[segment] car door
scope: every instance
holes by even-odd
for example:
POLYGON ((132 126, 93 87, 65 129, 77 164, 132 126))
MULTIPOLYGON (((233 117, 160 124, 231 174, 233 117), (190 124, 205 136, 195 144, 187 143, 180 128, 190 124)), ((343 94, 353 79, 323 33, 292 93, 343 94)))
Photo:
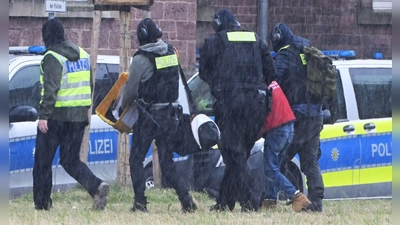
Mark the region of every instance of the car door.
POLYGON ((376 65, 372 67, 356 68, 349 68, 350 78, 351 78, 357 104, 359 121, 356 125, 360 139, 361 146, 360 151, 361 156, 360 165, 360 177, 359 196, 367 197, 372 196, 390 196, 392 193, 391 189, 392 179, 392 85, 392 70, 391 65, 383 66, 376 65))
MULTIPOLYGON (((9 123, 9 156, 10 174, 9 185, 14 188, 31 186, 33 181, 31 172, 33 167, 36 135, 37 131, 37 125, 36 121, 26 121, 22 122, 9 123)), ((12 77, 9 82, 9 112, 19 106, 30 106, 38 109, 40 98, 41 87, 39 81, 40 69, 38 60, 22 62, 16 66, 17 69, 13 71, 12 77)))
MULTIPOLYGON (((33 185, 32 175, 32 171, 34 160, 34 154, 36 141, 37 125, 37 121, 20 121, 10 122, 9 129, 10 175, 9 184, 11 196, 16 196, 29 189, 33 185)), ((103 121, 93 112, 91 122, 88 155, 88 164, 94 174, 103 179, 110 180, 114 180, 116 176, 116 163, 118 139, 118 132, 103 121)), ((9 107, 10 111, 17 106, 30 106, 38 110, 40 99, 41 86, 39 81, 41 57, 24 58, 23 60, 17 60, 10 64, 9 79, 9 107)), ((119 65, 117 61, 116 63, 98 63, 97 76, 108 80, 104 82, 99 81, 94 93, 95 97, 107 92, 118 78, 119 72, 119 65)), ((52 162, 53 170, 53 187, 56 188, 63 185, 76 183, 76 181, 66 173, 59 163, 59 153, 58 150, 52 162)), ((97 107, 94 103, 93 107, 97 107)))
POLYGON ((321 157, 319 161, 325 187, 325 198, 331 198, 354 197, 358 195, 358 186, 360 182, 360 168, 361 164, 360 139, 357 128, 357 119, 354 113, 358 110, 355 102, 354 91, 351 82, 347 67, 341 67, 339 66, 337 70, 337 89, 335 98, 333 102, 333 108, 336 119, 333 125, 325 124, 321 133, 321 157))

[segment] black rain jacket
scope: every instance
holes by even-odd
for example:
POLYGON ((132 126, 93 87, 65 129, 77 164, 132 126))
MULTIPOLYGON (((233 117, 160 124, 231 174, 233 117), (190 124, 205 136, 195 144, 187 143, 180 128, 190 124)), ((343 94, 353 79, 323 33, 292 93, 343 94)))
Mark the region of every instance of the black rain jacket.
POLYGON ((273 42, 273 49, 278 52, 275 57, 276 75, 276 80, 279 84, 284 92, 291 106, 299 104, 307 104, 307 100, 306 96, 308 95, 311 104, 319 104, 320 100, 309 94, 305 83, 307 75, 307 67, 302 62, 300 56, 303 46, 311 46, 311 42, 307 39, 299 36, 293 35, 292 31, 284 24, 280 23, 278 26, 281 31, 282 39, 276 43, 273 42), (290 48, 281 49, 289 44, 290 48))

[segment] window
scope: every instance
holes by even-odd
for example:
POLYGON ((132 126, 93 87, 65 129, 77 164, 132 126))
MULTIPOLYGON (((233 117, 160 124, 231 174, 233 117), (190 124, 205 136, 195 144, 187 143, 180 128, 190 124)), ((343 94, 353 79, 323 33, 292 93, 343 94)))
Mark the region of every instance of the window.
POLYGON ((96 70, 95 85, 93 96, 93 101, 92 114, 95 114, 95 110, 108 93, 119 77, 119 65, 117 64, 97 64, 96 70))
MULTIPOLYGON (((39 65, 35 65, 31 66, 28 66, 21 69, 15 74, 9 83, 9 110, 17 106, 31 106, 38 110, 41 96, 41 91, 42 87, 39 80, 40 74, 40 69, 39 65)), ((95 82, 95 88, 93 98, 93 107, 92 114, 95 114, 95 110, 96 108, 108 93, 111 88, 117 80, 119 76, 119 64, 97 64, 95 82)))
POLYGON ((373 0, 372 5, 373 10, 376 12, 391 12, 392 10, 392 0, 373 0))
POLYGON ((32 66, 28 66, 21 69, 15 74, 9 83, 9 110, 17 106, 32 106, 38 111, 41 94, 41 85, 39 81, 40 71, 39 65, 32 66))
POLYGON ((337 78, 336 91, 336 95, 333 100, 333 113, 330 113, 334 116, 333 120, 335 120, 333 122, 347 121, 347 115, 346 104, 344 95, 343 86, 341 79, 339 70, 337 70, 337 78))
POLYGON ((366 119, 379 118, 392 117, 392 68, 353 68, 349 69, 356 97, 357 105, 360 119, 366 119))
POLYGON ((196 76, 189 84, 189 89, 190 89, 196 106, 199 113, 203 113, 209 115, 212 113, 212 110, 215 99, 211 94, 210 89, 207 83, 202 80, 201 80, 199 76, 196 76))

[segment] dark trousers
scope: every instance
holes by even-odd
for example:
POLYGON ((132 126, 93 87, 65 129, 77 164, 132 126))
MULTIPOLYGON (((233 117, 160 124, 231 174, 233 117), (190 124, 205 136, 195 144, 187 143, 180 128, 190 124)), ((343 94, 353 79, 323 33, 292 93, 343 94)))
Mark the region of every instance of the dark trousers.
POLYGON ((266 118, 266 100, 265 95, 258 94, 258 92, 246 92, 244 93, 237 93, 233 96, 225 96, 222 100, 218 99, 214 106, 215 116, 215 120, 221 131, 221 143, 219 147, 225 164, 224 174, 220 183, 219 190, 219 195, 217 199, 217 203, 224 207, 227 206, 232 210, 236 201, 240 202, 242 206, 250 203, 252 208, 258 211, 259 205, 259 199, 252 187, 251 182, 247 180, 249 168, 247 162, 252 148, 257 140, 257 136, 266 118))
POLYGON ((86 122, 65 122, 53 120, 48 120, 48 131, 45 135, 37 128, 36 146, 34 155, 33 180, 33 193, 35 206, 41 208, 46 206, 50 200, 52 184, 52 162, 58 147, 60 147, 60 164, 68 174, 84 187, 93 198, 98 187, 102 181, 93 174, 86 164, 80 160, 80 149, 84 133, 86 122))
POLYGON ((160 110, 149 111, 159 125, 159 127, 140 111, 139 118, 133 129, 132 144, 130 155, 130 171, 135 197, 135 201, 141 204, 145 204, 145 187, 143 161, 153 139, 155 139, 158 151, 161 170, 163 175, 171 185, 172 185, 181 201, 189 195, 188 184, 182 175, 183 171, 177 171, 173 163, 173 153, 174 149, 171 141, 175 137, 178 127, 178 116, 175 108, 171 106, 160 110))
POLYGON ((288 147, 287 153, 283 161, 283 165, 286 167, 292 158, 297 154, 299 154, 301 170, 306 175, 308 190, 308 198, 313 204, 314 209, 320 211, 322 210, 322 200, 324 196, 324 186, 319 164, 319 159, 321 155, 320 144, 320 133, 323 127, 323 120, 322 116, 307 116, 295 111, 296 120, 294 130, 295 133, 292 144, 288 147))

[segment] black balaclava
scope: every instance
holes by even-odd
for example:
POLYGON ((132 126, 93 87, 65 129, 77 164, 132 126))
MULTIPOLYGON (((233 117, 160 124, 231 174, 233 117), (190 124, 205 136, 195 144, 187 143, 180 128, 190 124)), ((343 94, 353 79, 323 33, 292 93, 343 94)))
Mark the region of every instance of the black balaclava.
POLYGON ((62 24, 59 20, 55 19, 50 19, 43 24, 42 31, 42 37, 46 47, 48 49, 52 47, 65 41, 64 34, 64 28, 62 24))
POLYGON ((292 39, 293 34, 289 27, 288 27, 283 23, 277 23, 279 24, 275 25, 270 34, 270 39, 272 44, 273 50, 273 51, 277 52, 279 49, 288 44, 289 44, 291 37, 292 39))
POLYGON ((212 24, 215 31, 215 32, 219 32, 223 30, 232 29, 236 29, 240 28, 240 24, 229 10, 225 9, 222 9, 218 11, 217 12, 214 16, 212 24))
POLYGON ((149 18, 145 18, 138 24, 137 29, 137 35, 140 45, 143 45, 149 43, 156 43, 158 38, 162 37, 162 30, 155 24, 153 20, 149 18))

